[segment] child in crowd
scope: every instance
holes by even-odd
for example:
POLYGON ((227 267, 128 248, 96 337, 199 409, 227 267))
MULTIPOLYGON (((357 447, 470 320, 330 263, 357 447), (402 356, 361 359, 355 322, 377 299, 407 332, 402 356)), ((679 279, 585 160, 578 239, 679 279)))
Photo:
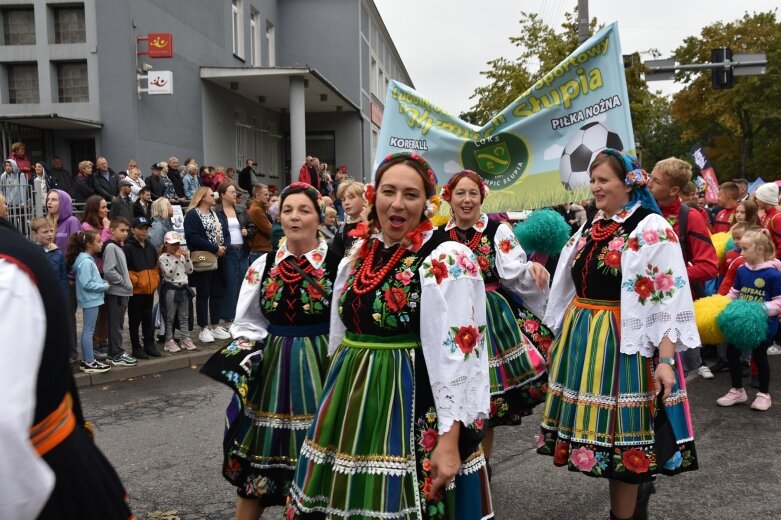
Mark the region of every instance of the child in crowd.
POLYGON ((54 242, 55 231, 45 217, 36 217, 31 222, 31 228, 34 241, 40 246, 47 257, 60 283, 61 288, 66 299, 69 293, 69 285, 63 252, 58 247, 54 242))
POLYGON ((126 259, 123 249, 123 243, 127 239, 130 223, 125 217, 116 217, 110 221, 111 238, 104 245, 102 254, 104 262, 104 277, 109 284, 106 296, 109 341, 108 362, 115 366, 133 366, 138 363, 137 359, 127 354, 122 347, 122 330, 130 296, 133 294, 133 285, 130 278, 126 259))
POLYGON ((750 224, 745 221, 740 221, 733 225, 730 231, 732 236, 734 247, 726 251, 723 259, 720 265, 720 275, 722 279, 721 283, 717 292, 725 296, 733 286, 736 271, 745 261, 741 254, 741 247, 740 242, 745 232, 753 228, 761 229, 759 226, 750 224))
POLYGON ((714 233, 723 232, 727 232, 735 222, 734 213, 739 201, 739 190, 737 185, 732 182, 725 182, 720 186, 718 198, 719 205, 722 209, 716 215, 712 228, 714 233))
POLYGON ((349 236, 349 232, 355 229, 359 222, 363 221, 362 214, 365 202, 363 196, 364 184, 354 181, 346 181, 340 184, 337 196, 341 202, 346 216, 345 222, 341 225, 332 242, 331 247, 338 255, 343 256, 349 253, 356 238, 349 236))
POLYGON ((168 231, 164 237, 164 242, 159 259, 159 267, 163 280, 160 295, 165 308, 166 329, 165 327, 165 350, 175 354, 183 348, 187 350, 195 350, 195 346, 191 339, 188 325, 189 321, 189 305, 191 298, 190 290, 188 284, 188 275, 193 272, 193 266, 188 249, 181 247, 182 236, 175 231, 168 231), (180 325, 181 349, 173 339, 173 332, 174 320, 177 316, 180 325))
POLYGON ((102 241, 97 230, 79 231, 70 238, 67 254, 67 262, 75 274, 77 304, 83 311, 83 325, 81 343, 83 359, 79 367, 81 371, 88 373, 100 373, 108 371, 111 367, 95 359, 93 351, 93 339, 99 308, 104 302, 104 294, 108 288, 108 283, 101 278, 94 260, 93 255, 100 252, 102 248, 102 241))
POLYGON ((138 217, 133 220, 131 232, 132 236, 127 241, 124 248, 129 274, 133 288, 133 295, 129 298, 128 308, 129 326, 133 357, 140 359, 147 359, 151 356, 160 358, 161 354, 155 344, 152 317, 154 294, 158 287, 160 278, 157 266, 157 254, 154 248, 148 240, 149 222, 145 217, 138 217), (143 346, 139 338, 139 326, 141 326, 143 338, 143 346))
MULTIPOLYGON (((761 231, 747 231, 740 241, 742 248, 741 254, 745 260, 745 264, 738 268, 734 284, 728 295, 732 300, 737 298, 754 301, 763 301, 768 314, 769 325, 767 337, 753 351, 759 374, 759 391, 751 405, 752 409, 762 411, 769 409, 772 403, 769 393, 770 370, 767 355, 768 347, 772 344, 778 328, 778 315, 781 311, 781 274, 773 261, 775 257, 775 246, 766 229, 761 231)), ((730 406, 748 401, 748 397, 742 385, 741 368, 741 352, 730 343, 727 350, 732 387, 729 392, 717 400, 718 406, 730 406)))
POLYGON ((746 200, 741 202, 736 206, 734 215, 736 223, 746 222, 751 226, 759 225, 758 210, 757 204, 749 200, 746 200))

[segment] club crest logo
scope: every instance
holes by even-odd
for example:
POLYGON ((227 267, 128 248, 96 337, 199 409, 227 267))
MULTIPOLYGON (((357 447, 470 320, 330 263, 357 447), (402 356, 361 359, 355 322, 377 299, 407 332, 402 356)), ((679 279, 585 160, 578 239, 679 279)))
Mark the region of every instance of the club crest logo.
POLYGON ((464 168, 476 171, 483 177, 490 189, 497 189, 506 188, 519 179, 527 170, 529 162, 529 150, 525 142, 519 137, 513 134, 502 132, 479 141, 467 141, 463 146, 461 153, 461 158, 464 168))

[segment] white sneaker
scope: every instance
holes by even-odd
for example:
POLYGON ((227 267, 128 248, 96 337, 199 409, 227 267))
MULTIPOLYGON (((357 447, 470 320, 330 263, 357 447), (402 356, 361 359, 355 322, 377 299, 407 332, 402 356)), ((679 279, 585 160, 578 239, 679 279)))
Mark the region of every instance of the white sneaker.
POLYGON ((775 343, 769 347, 767 351, 767 355, 777 355, 781 354, 781 346, 780 346, 775 343))
POLYGON ((705 379, 712 379, 714 378, 714 374, 712 372, 709 367, 703 364, 703 365, 699 367, 697 371, 700 376, 701 377, 705 379))
POLYGON ((204 327, 199 334, 198 339, 203 343, 209 343, 214 342, 215 339, 208 327, 204 327))
POLYGON ((210 331, 214 339, 230 339, 232 338, 229 332, 224 329, 219 325, 213 328, 210 331))

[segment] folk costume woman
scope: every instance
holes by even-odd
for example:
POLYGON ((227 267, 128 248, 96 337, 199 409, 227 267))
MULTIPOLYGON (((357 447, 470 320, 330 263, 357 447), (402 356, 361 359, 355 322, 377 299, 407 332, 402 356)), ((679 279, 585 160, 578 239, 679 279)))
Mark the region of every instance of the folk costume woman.
POLYGON ((483 179, 473 171, 465 170, 454 174, 441 191, 441 198, 449 202, 452 214, 451 220, 439 230, 450 239, 466 245, 476 256, 486 286, 487 314, 486 345, 489 353, 491 404, 490 419, 483 444, 487 460, 491 456, 494 426, 520 424, 522 416, 531 414, 533 407, 544 400, 545 360, 536 346, 550 346, 551 335, 547 328, 539 325, 539 320, 528 323, 526 332, 520 326, 519 315, 529 312, 520 310, 517 301, 522 301, 525 307, 533 308, 537 316, 542 317, 548 294, 549 274, 540 263, 526 261, 526 254, 508 225, 490 220, 480 209, 488 191, 483 179))
POLYGON ((237 393, 228 409, 228 427, 224 443, 223 476, 238 488, 237 519, 258 519, 265 506, 284 504, 306 432, 317 408, 326 374, 331 297, 340 257, 330 252, 318 235, 324 209, 319 191, 304 183, 293 183, 282 191, 280 218, 287 237, 276 252, 263 254, 249 268, 240 291, 235 320, 230 329, 234 342, 212 357, 202 371, 229 386, 237 393))
POLYGON ((436 235, 427 217, 433 208, 429 201, 435 194, 436 177, 427 162, 416 153, 402 152, 386 157, 375 174, 376 189, 367 186, 366 196, 370 209, 363 242, 354 248, 355 256, 342 261, 335 285, 329 351, 333 357, 320 405, 306 438, 291 491, 289 516, 408 519, 437 518, 484 519, 493 517, 484 456, 479 447, 482 425, 489 412, 488 358, 483 339, 485 331, 485 293, 475 256, 464 246, 436 235))
POLYGON ((697 469, 698 461, 695 451, 685 381, 676 352, 700 346, 686 270, 677 237, 662 215, 645 185, 649 176, 631 158, 609 148, 597 155, 590 168, 590 183, 599 212, 576 233, 565 246, 558 264, 544 321, 559 333, 550 351, 549 384, 538 443, 538 453, 554 456, 554 464, 592 476, 610 478, 611 518, 628 519, 634 515, 638 484, 650 480, 655 473, 674 474, 697 469), (659 427, 663 410, 673 431, 667 444, 655 435, 655 419, 659 427), (662 392, 663 406, 658 410, 656 394, 662 392), (663 451, 670 452, 663 461, 658 459, 663 451))

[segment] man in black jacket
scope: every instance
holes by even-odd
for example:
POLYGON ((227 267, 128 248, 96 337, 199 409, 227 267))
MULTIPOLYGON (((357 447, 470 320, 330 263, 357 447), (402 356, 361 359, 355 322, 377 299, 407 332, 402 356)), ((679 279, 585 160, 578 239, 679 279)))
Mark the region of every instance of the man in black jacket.
MULTIPOLYGON (((183 203, 187 200, 184 193, 183 179, 179 170, 179 161, 177 157, 173 156, 168 159, 168 176, 172 183, 179 200, 178 202, 183 203)), ((172 203, 176 203, 175 201, 171 201, 172 203)))
POLYGON ((253 167, 257 165, 252 159, 247 159, 245 168, 239 173, 239 182, 238 180, 239 187, 251 193, 256 180, 256 173, 253 167))
POLYGON ((109 219, 112 220, 116 217, 121 216, 128 220, 128 222, 132 222, 134 209, 130 195, 133 182, 127 179, 123 179, 118 182, 119 193, 112 201, 109 219))
POLYGON ((133 218, 143 217, 150 221, 151 221, 151 212, 152 192, 150 186, 147 185, 139 191, 139 197, 133 204, 133 218))
POLYGON ((52 156, 51 168, 47 172, 54 181, 55 185, 53 187, 66 192, 73 198, 75 196, 74 185, 74 180, 71 172, 63 168, 62 161, 59 156, 52 156))
POLYGON ((109 168, 108 163, 105 157, 98 157, 96 161, 96 169, 93 173, 90 180, 95 194, 99 195, 104 198, 109 203, 113 197, 111 190, 111 181, 114 176, 114 172, 109 168))

